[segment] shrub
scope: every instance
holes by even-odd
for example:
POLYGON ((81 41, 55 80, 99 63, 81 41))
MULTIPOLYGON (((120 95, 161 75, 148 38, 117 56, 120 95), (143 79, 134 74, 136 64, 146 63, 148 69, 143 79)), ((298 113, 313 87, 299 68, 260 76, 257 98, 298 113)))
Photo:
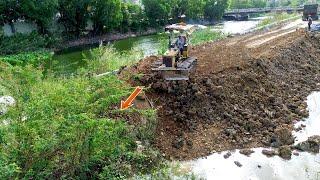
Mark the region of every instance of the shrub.
POLYGON ((41 50, 48 48, 57 43, 58 39, 54 36, 47 36, 49 35, 42 36, 35 32, 32 33, 27 35, 25 34, 17 34, 13 36, 9 37, 4 37, 0 38, 0 55, 7 55, 20 53, 25 52, 29 52, 41 50))
POLYGON ((36 51, 34 52, 25 52, 17 54, 12 55, 0 56, 0 61, 9 63, 13 65, 21 65, 32 64, 37 66, 44 63, 48 61, 52 58, 52 54, 50 52, 46 51, 36 51))
POLYGON ((87 72, 95 74, 99 74, 116 70, 122 68, 120 67, 128 66, 132 65, 137 62, 142 58, 143 58, 143 54, 141 51, 137 50, 132 50, 128 52, 121 53, 117 51, 112 47, 108 46, 104 46, 106 47, 101 47, 91 50, 91 57, 90 59, 86 58, 87 64, 88 65, 86 70, 87 72))
POLYGON ((213 31, 209 28, 207 28, 205 29, 199 30, 194 32, 191 36, 191 44, 194 45, 198 45, 206 42, 213 41, 220 39, 224 37, 222 33, 220 32, 213 31))
POLYGON ((114 76, 108 76, 100 78, 94 78, 78 76, 66 79, 48 76, 44 78, 41 70, 37 69, 30 65, 20 66, 0 65, 0 86, 5 87, 16 100, 16 105, 8 111, 6 115, 0 117, 0 179, 19 179, 23 178, 28 179, 47 179, 66 178, 85 179, 94 178, 113 179, 129 177, 135 173, 146 172, 146 169, 152 169, 159 159, 156 153, 140 152, 136 151, 135 135, 124 121, 114 120, 107 117, 102 117, 101 113, 109 111, 111 106, 120 102, 121 97, 130 93, 131 88, 114 76))

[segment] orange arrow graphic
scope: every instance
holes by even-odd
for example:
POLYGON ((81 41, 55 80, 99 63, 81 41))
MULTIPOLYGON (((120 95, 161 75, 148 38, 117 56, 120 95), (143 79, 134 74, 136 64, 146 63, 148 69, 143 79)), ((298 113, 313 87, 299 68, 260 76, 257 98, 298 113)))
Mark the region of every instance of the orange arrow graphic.
POLYGON ((138 86, 137 88, 136 86, 136 88, 132 94, 128 97, 126 101, 121 101, 121 104, 120 109, 123 110, 128 109, 131 105, 135 98, 141 93, 142 89, 142 88, 138 86))

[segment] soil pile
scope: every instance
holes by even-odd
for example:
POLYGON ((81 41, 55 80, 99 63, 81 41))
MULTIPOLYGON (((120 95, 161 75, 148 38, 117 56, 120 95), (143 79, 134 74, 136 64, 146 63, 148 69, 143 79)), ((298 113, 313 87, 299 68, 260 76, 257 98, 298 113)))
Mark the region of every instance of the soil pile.
POLYGON ((185 160, 207 155, 213 152, 264 146, 265 147, 278 147, 292 144, 294 140, 291 134, 293 127, 293 122, 308 116, 305 99, 311 91, 319 90, 320 74, 320 35, 296 31, 275 39, 253 48, 246 47, 247 40, 250 35, 238 37, 194 47, 191 54, 197 57, 199 62, 195 72, 189 81, 165 82, 160 77, 149 70, 152 63, 157 57, 150 57, 131 69, 131 72, 145 74, 135 82, 152 88, 146 93, 159 108, 159 120, 155 145, 161 150, 167 158, 185 160))

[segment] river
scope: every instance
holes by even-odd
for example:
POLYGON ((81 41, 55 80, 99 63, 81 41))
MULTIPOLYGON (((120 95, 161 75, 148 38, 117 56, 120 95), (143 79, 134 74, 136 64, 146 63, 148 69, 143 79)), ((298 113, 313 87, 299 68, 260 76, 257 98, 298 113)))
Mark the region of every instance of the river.
MULTIPOLYGON (((90 50, 97 47, 85 47, 81 48, 75 48, 64 51, 54 55, 52 60, 49 64, 50 68, 55 71, 64 74, 68 74, 74 72, 77 68, 81 67, 85 64, 84 59, 90 55, 90 50)), ((157 55, 159 49, 161 40, 167 39, 167 35, 164 33, 158 33, 160 34, 146 36, 136 37, 116 41, 111 43, 111 44, 116 50, 120 52, 124 52, 133 49, 141 50, 144 54, 144 56, 157 55)), ((260 17, 258 18, 252 18, 247 21, 225 21, 216 25, 209 27, 214 30, 221 31, 228 34, 240 34, 245 33, 251 30, 256 27, 261 20, 267 17, 260 17)))

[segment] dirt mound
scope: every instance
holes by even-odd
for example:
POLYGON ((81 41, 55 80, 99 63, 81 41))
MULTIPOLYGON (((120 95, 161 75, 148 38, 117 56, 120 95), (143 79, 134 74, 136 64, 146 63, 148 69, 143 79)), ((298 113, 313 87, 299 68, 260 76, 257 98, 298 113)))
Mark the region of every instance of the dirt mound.
POLYGON ((191 77, 190 81, 168 82, 160 80, 158 76, 148 71, 151 62, 157 58, 153 57, 137 66, 132 71, 144 74, 139 80, 140 84, 151 87, 147 93, 155 102, 159 109, 159 121, 155 145, 169 158, 178 159, 189 159, 207 155, 213 152, 240 148, 263 147, 289 145, 294 142, 290 132, 293 128, 293 121, 302 119, 308 115, 305 101, 308 94, 312 91, 317 89, 317 84, 320 79, 320 36, 316 34, 307 34, 297 31, 283 36, 256 48, 246 48, 238 38, 235 44, 230 45, 230 39, 213 43, 206 44, 202 46, 194 47, 191 54, 198 57, 199 63, 195 75, 191 77))

